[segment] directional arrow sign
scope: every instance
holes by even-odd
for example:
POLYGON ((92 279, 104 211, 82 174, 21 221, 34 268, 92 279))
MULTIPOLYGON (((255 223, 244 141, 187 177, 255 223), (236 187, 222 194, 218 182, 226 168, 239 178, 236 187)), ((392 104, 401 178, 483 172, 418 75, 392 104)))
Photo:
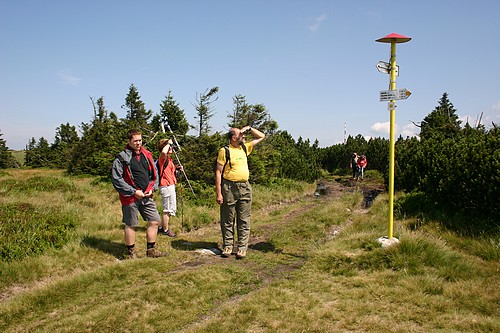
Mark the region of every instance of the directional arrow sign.
POLYGON ((407 99, 411 94, 411 92, 405 88, 401 89, 391 90, 386 90, 380 91, 380 101, 385 101, 396 100, 407 99))
MULTIPOLYGON (((378 71, 382 73, 389 74, 390 74, 391 67, 389 63, 381 61, 379 61, 376 66, 378 71)), ((396 65, 396 76, 399 76, 399 66, 396 65)))
POLYGON ((398 94, 398 98, 396 99, 400 100, 403 99, 407 99, 411 94, 411 92, 405 88, 401 89, 397 89, 398 94))

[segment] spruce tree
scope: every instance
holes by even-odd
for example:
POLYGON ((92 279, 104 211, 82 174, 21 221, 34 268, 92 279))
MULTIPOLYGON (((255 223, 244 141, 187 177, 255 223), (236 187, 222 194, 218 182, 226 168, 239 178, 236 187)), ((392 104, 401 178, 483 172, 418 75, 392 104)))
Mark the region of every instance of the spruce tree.
POLYGON ((228 127, 230 128, 234 127, 241 128, 249 124, 248 121, 248 115, 250 110, 250 106, 246 103, 246 97, 242 95, 235 95, 233 98, 233 105, 234 103, 233 111, 228 113, 227 117, 229 118, 228 127))
MULTIPOLYGON (((190 129, 190 125, 186 119, 184 111, 179 107, 179 103, 176 102, 171 93, 170 90, 167 95, 160 105, 160 113, 155 115, 151 123, 152 127, 155 131, 159 131, 161 127, 160 122, 166 125, 168 124, 174 135, 179 136, 185 136, 190 129)), ((167 133, 166 136, 170 137, 172 133, 167 133)), ((168 132, 168 128, 165 126, 166 131, 168 132)))
POLYGON ((125 125, 117 119, 117 117, 112 111, 109 115, 104 105, 104 100, 101 96, 96 102, 91 98, 94 109, 94 116, 91 123, 81 123, 82 136, 76 147, 73 151, 71 162, 68 166, 68 172, 78 174, 84 173, 106 177, 109 177, 111 168, 114 158, 118 152, 124 148, 126 140, 126 133, 127 129, 125 125))
POLYGON ((68 123, 62 124, 56 129, 56 133, 54 143, 50 146, 53 154, 53 160, 50 162, 57 168, 66 168, 71 160, 71 157, 73 153, 73 149, 78 145, 79 139, 75 126, 73 126, 68 123))
POLYGON ((197 113, 197 117, 196 115, 197 122, 198 136, 209 135, 209 133, 212 128, 209 122, 209 120, 213 117, 214 113, 212 103, 216 101, 219 98, 215 96, 218 91, 219 87, 214 87, 209 90, 208 89, 202 94, 197 95, 197 103, 195 106, 197 113))
POLYGON ((421 124, 420 138, 423 140, 433 137, 444 138, 451 138, 455 136, 459 133, 461 121, 458 119, 458 115, 456 114, 456 110, 448 98, 448 93, 445 92, 439 101, 439 105, 428 115, 423 120, 421 124))
POLYGON ((266 108, 263 104, 259 104, 251 105, 246 102, 246 97, 242 95, 237 95, 233 97, 234 107, 232 113, 228 113, 228 118, 231 120, 228 124, 229 127, 234 127, 241 128, 248 125, 249 126, 254 127, 267 134, 272 134, 278 129, 278 125, 276 121, 272 120, 266 108))
POLYGON ((0 133, 0 169, 13 167, 16 166, 16 162, 12 154, 9 150, 4 139, 2 139, 3 133, 0 133))
POLYGON ((52 163, 53 158, 51 149, 47 140, 43 136, 37 141, 33 138, 31 139, 25 155, 25 165, 31 167, 35 168, 44 167, 53 167, 55 163, 52 163))
POLYGON ((148 122, 152 115, 152 110, 146 110, 145 105, 142 101, 138 91, 134 84, 131 84, 130 88, 125 100, 125 104, 121 107, 127 111, 125 123, 130 129, 134 128, 143 132, 143 136, 148 136, 149 132, 149 127, 148 122))

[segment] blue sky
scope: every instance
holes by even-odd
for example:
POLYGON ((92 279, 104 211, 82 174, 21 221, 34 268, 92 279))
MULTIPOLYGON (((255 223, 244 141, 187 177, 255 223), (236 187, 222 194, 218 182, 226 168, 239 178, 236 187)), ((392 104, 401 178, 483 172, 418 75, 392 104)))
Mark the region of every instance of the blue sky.
POLYGON ((452 0, 390 1, 265 0, 248 1, 226 0, 200 1, 56 0, 0 0, 0 132, 10 149, 23 149, 30 139, 44 137, 51 143, 57 127, 68 122, 76 127, 92 119, 93 111, 90 99, 103 96, 106 108, 121 117, 126 116, 122 106, 131 84, 136 86, 146 107, 157 113, 161 102, 170 91, 185 113, 188 121, 194 125, 196 95, 215 86, 219 87, 218 99, 213 105, 216 115, 210 120, 214 131, 226 131, 227 113, 233 109, 232 97, 242 94, 250 104, 264 104, 281 129, 286 130, 295 138, 319 140, 320 146, 327 147, 343 141, 345 123, 348 135, 360 134, 366 137, 388 137, 389 115, 386 102, 379 102, 379 91, 389 89, 389 75, 377 72, 376 63, 390 60, 390 45, 374 41, 393 32, 411 37, 411 41, 397 46, 397 62, 400 72, 396 82, 397 88, 408 88, 413 94, 406 100, 398 101, 396 115, 397 135, 416 135, 419 131, 411 122, 419 122, 436 107, 443 93, 447 92, 460 117, 473 124, 482 112, 482 124, 500 123, 500 0, 458 1, 452 0))

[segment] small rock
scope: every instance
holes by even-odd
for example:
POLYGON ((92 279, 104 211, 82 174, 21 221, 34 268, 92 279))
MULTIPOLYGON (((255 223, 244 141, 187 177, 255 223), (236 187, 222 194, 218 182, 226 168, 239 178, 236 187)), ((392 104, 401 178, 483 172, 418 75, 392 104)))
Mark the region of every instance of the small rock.
POLYGON ((397 238, 394 237, 389 239, 388 236, 384 236, 377 239, 377 240, 384 248, 387 247, 391 246, 400 242, 397 238))
POLYGON ((223 252, 222 251, 216 248, 213 248, 209 249, 198 249, 194 251, 196 252, 203 255, 219 255, 223 252))

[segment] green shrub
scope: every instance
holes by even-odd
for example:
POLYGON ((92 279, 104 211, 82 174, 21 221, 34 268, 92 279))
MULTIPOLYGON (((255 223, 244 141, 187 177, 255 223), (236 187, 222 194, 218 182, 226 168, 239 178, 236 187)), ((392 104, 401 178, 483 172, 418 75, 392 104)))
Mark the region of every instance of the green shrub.
POLYGON ((3 180, 2 189, 3 187, 7 193, 11 191, 16 192, 30 193, 39 191, 60 193, 61 192, 70 192, 75 191, 76 187, 72 180, 67 178, 54 177, 48 176, 34 176, 23 180, 15 179, 11 179, 3 180))
POLYGON ((395 201, 394 210, 396 217, 400 219, 405 219, 409 217, 417 217, 417 223, 410 224, 410 229, 415 229, 430 220, 439 222, 441 226, 458 233, 463 236, 499 235, 500 231, 500 226, 497 221, 492 220, 483 216, 473 216, 470 214, 460 214, 460 212, 450 212, 448 207, 438 202, 432 200, 431 196, 422 192, 412 192, 414 193, 403 194, 395 201))
POLYGON ((369 170, 365 170, 364 174, 364 178, 376 181, 382 183, 384 180, 383 175, 380 171, 376 170, 371 170, 371 169, 369 170))
POLYGON ((28 203, 16 203, 12 204, 0 204, 0 239, 0 260, 5 261, 17 260, 29 256, 42 253, 49 248, 60 248, 70 240, 71 232, 76 226, 77 216, 69 213, 60 212, 54 208, 45 207, 41 208, 28 203))

